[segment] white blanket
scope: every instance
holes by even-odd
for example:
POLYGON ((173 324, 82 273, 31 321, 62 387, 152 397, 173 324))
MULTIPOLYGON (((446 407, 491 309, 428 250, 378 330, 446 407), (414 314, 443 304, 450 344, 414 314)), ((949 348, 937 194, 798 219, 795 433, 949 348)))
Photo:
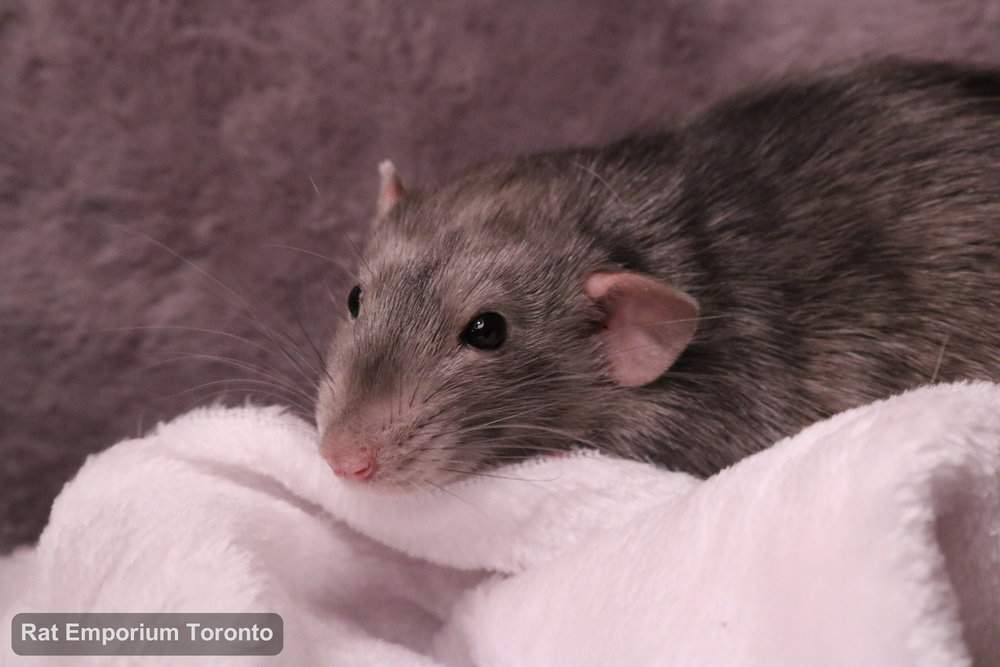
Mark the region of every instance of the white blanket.
POLYGON ((533 461, 433 492, 393 496, 349 488, 336 479, 315 452, 315 432, 277 408, 201 409, 92 457, 56 500, 50 522, 38 545, 0 561, 1 654, 10 660, 10 615, 28 611, 277 612, 284 618, 285 648, 277 658, 255 658, 261 664, 394 665, 694 665, 931 665, 998 664, 1000 655, 1000 387, 983 383, 925 388, 837 416, 703 481, 643 464, 587 454, 533 461))

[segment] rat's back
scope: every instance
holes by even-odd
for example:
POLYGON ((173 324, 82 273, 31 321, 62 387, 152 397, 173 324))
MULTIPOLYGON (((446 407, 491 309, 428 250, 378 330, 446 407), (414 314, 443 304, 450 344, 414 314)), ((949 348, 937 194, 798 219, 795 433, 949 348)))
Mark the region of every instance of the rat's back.
POLYGON ((729 99, 667 134, 636 136, 590 153, 564 153, 565 171, 581 161, 599 182, 613 215, 581 217, 584 234, 601 240, 611 263, 652 276, 692 296, 700 305, 698 331, 672 367, 640 395, 630 395, 622 412, 631 416, 616 439, 622 443, 646 443, 632 451, 683 469, 709 473, 818 419, 921 384, 962 379, 1000 379, 1000 72, 947 64, 881 61, 792 79, 729 99))
POLYGON ((801 396, 829 413, 924 382, 974 377, 1000 379, 1000 73, 949 65, 882 62, 817 79, 791 83, 721 105, 693 124, 686 134, 686 165, 692 196, 705 204, 701 224, 717 261, 713 283, 727 286, 718 296, 720 314, 736 310, 770 332, 759 351, 776 375, 789 375, 801 396))

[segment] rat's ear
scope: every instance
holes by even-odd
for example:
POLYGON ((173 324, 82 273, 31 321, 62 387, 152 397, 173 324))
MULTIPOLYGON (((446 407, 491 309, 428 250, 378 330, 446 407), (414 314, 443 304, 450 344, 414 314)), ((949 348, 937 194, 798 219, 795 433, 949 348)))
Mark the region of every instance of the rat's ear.
POLYGON ((402 197, 405 191, 392 162, 388 160, 384 160, 379 164, 380 186, 376 210, 376 221, 380 221, 386 217, 395 205, 398 199, 402 197))
POLYGON ((693 298, 648 276, 624 271, 620 272, 595 272, 585 279, 583 291, 602 308, 603 318, 598 333, 602 341, 610 374, 618 383, 629 386, 640 386, 655 380, 672 365, 691 340, 696 330, 699 306, 693 298))

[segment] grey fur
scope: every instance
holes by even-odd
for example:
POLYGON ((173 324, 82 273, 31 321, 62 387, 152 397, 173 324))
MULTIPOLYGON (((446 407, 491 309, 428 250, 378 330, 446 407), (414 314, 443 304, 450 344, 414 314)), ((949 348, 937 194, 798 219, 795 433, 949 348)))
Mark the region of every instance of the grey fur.
POLYGON ((478 166, 436 189, 406 195, 372 234, 359 274, 365 297, 359 319, 342 327, 331 348, 328 380, 321 385, 317 414, 321 429, 332 422, 359 433, 377 432, 393 444, 386 479, 404 485, 482 471, 503 461, 580 444, 706 476, 824 416, 933 380, 1000 377, 1000 73, 944 64, 881 61, 779 83, 732 98, 681 126, 603 146, 540 154, 478 166), (601 313, 580 291, 585 275, 604 268, 644 272, 690 294, 701 304, 701 318, 695 338, 671 369, 652 384, 634 389, 609 381, 593 329, 601 313), (509 341, 496 352, 461 347, 457 336, 471 316, 492 309, 509 319, 509 341))

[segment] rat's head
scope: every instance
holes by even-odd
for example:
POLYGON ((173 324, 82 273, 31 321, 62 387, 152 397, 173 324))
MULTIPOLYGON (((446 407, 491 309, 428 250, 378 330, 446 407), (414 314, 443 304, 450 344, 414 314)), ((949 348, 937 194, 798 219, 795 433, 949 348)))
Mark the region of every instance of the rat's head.
POLYGON ((427 193, 406 194, 390 163, 383 163, 377 214, 359 269, 358 281, 340 305, 345 317, 330 347, 326 371, 320 383, 317 406, 322 454, 338 477, 386 487, 405 488, 445 482, 537 454, 555 453, 583 443, 600 446, 601 425, 613 416, 615 393, 653 381, 671 364, 692 336, 698 308, 692 299, 643 275, 613 269, 602 252, 583 234, 569 234, 559 216, 574 215, 577 203, 536 179, 515 179, 485 168, 451 184, 427 193))

